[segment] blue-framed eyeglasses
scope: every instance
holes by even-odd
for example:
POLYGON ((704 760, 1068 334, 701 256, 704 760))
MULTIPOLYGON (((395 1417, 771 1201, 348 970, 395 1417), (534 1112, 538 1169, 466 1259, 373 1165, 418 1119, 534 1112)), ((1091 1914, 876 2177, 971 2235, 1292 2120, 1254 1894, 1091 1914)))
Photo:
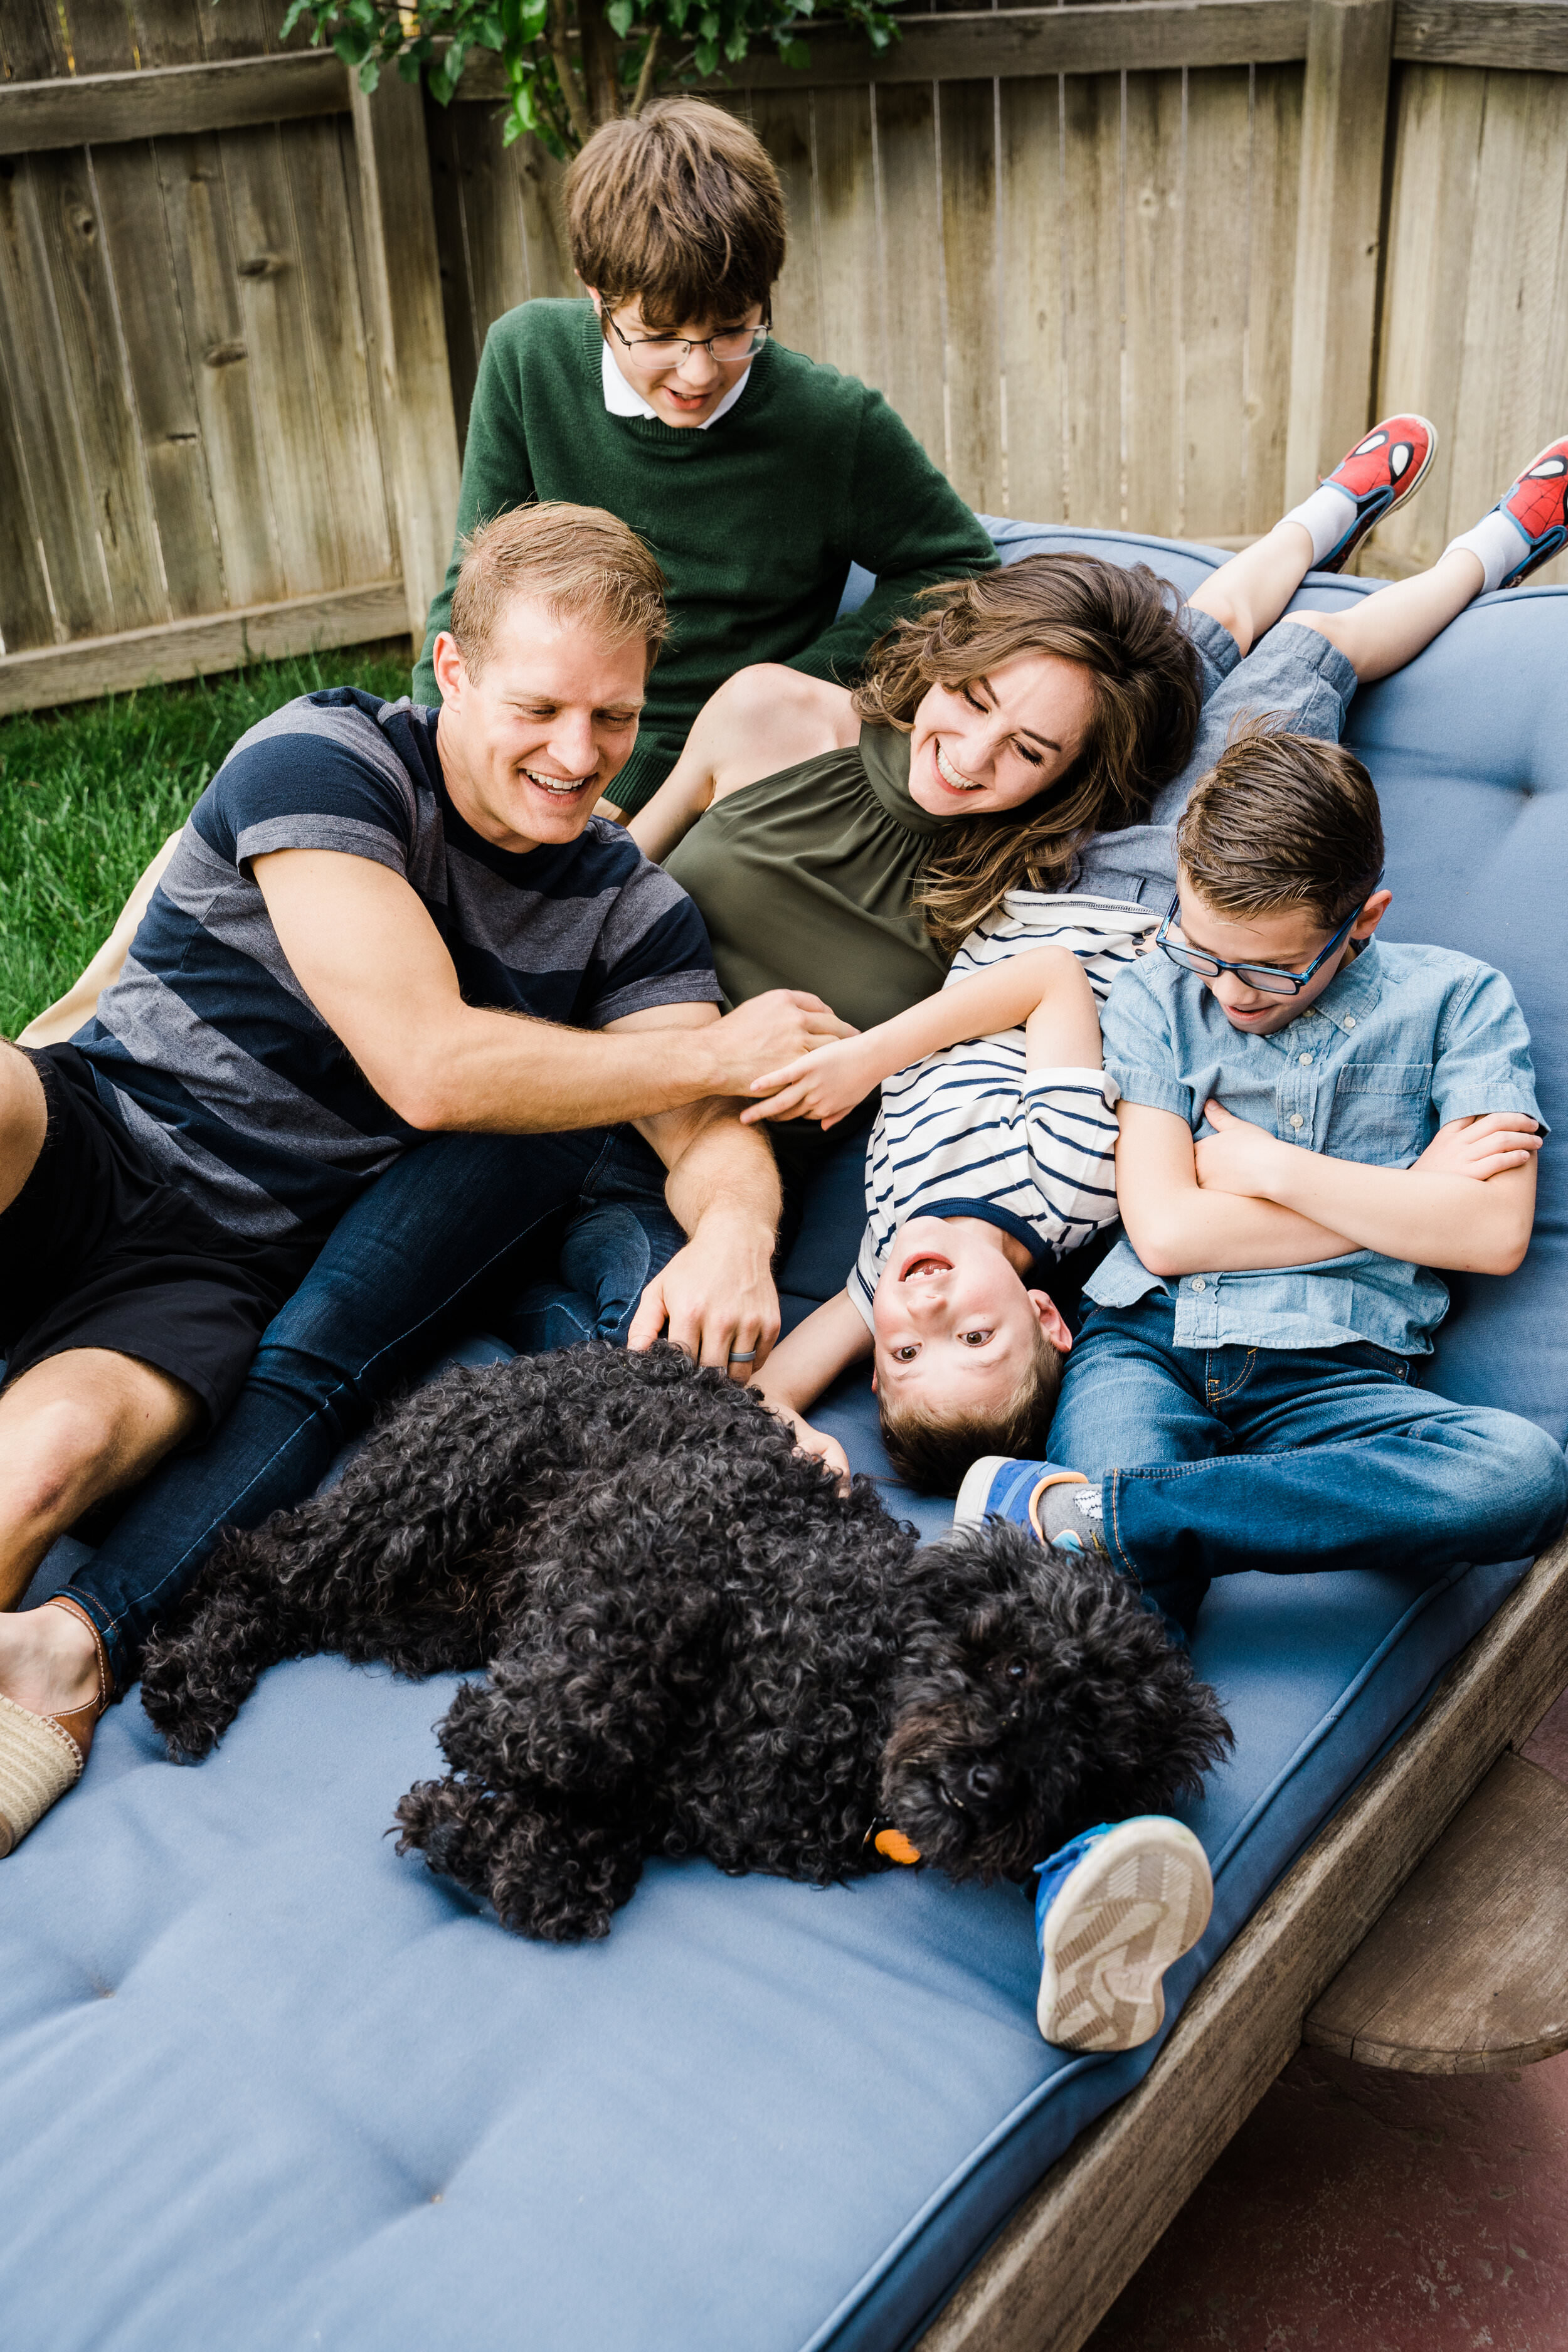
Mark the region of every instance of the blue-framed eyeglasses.
POLYGON ((1370 898, 1383 883, 1381 869, 1372 887, 1308 967, 1300 972, 1289 971, 1276 965, 1228 961, 1184 943, 1173 943, 1167 934, 1179 908, 1179 892, 1175 894, 1156 935, 1155 943, 1177 966, 1209 979, 1226 971, 1234 972, 1246 986, 1265 993, 1289 996, 1300 993, 1328 960, 1342 944, 1370 898))

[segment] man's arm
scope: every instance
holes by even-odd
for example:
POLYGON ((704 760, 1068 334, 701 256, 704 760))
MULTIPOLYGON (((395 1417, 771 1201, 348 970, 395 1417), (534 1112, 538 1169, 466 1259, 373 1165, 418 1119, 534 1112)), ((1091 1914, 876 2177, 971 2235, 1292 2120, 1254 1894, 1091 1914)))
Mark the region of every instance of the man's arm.
POLYGON ((1520 1146, 1513 1163, 1485 1178, 1443 1172, 1436 1166, 1379 1167, 1342 1160, 1285 1143, 1210 1101, 1205 1113, 1216 1134, 1196 1147, 1200 1183, 1219 1187, 1220 1197, 1248 1195, 1254 1207, 1272 1203, 1349 1236, 1350 1245, 1433 1268, 1504 1276, 1515 1270, 1527 1251, 1533 1221, 1536 1181, 1535 1152, 1520 1146))
MULTIPOLYGON (((662 1334, 705 1363, 725 1367, 743 1384, 767 1359, 779 1332, 779 1307, 771 1267, 782 1202, 777 1168, 765 1140, 740 1126, 733 1102, 710 1100, 636 1121, 639 1130, 666 1162, 666 1202, 689 1240, 645 1290, 627 1338, 630 1348, 644 1349, 662 1334)), ((636 1027, 644 1036, 679 1013, 684 1025, 699 1025, 715 1008, 690 1005, 636 1014, 616 1027, 636 1027)))
POLYGON ((740 1094, 759 1066, 808 1050, 813 1043, 850 1034, 820 1001, 802 992, 773 991, 721 1020, 644 1033, 584 1032, 465 1003, 448 951, 417 896, 401 876, 370 859, 334 850, 275 851, 254 860, 253 871, 289 967, 317 1013, 342 1040, 376 1092, 409 1125, 425 1131, 548 1133, 651 1116, 717 1095, 740 1094))
MULTIPOLYGON (((1199 1183, 1194 1139, 1186 1119, 1173 1112, 1124 1100, 1120 1105, 1116 1170, 1117 1194, 1126 1234, 1147 1270, 1167 1279, 1195 1272, 1258 1270, 1298 1265, 1342 1255, 1363 1245, 1269 1198, 1258 1198, 1199 1183)), ((1299 1149, 1294 1148, 1302 1160, 1317 1157, 1299 1149)))

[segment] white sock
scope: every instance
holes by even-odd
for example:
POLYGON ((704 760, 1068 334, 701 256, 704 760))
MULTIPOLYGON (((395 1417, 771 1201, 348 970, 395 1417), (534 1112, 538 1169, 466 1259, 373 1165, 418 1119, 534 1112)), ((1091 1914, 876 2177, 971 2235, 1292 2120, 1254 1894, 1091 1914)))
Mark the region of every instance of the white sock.
POLYGON ((1448 542, 1445 554, 1456 548, 1467 549, 1479 560, 1484 574, 1481 593, 1494 591, 1507 574, 1517 567, 1528 554, 1528 542, 1519 526, 1499 506, 1486 514, 1475 527, 1448 542))
POLYGON ((1326 481, 1299 506, 1289 511, 1282 520, 1300 525, 1311 539, 1313 565, 1317 567, 1342 538, 1354 514, 1356 503, 1348 491, 1326 481))

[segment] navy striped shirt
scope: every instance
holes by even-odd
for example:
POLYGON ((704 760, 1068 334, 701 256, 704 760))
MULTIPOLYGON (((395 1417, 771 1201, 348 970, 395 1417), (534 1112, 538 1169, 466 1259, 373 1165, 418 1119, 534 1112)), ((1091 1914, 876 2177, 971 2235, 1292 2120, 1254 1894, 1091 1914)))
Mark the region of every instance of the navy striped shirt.
POLYGON ((167 1179, 190 1192, 229 1230, 264 1237, 327 1225, 417 1137, 373 1088, 306 997, 287 962, 250 868, 255 857, 292 847, 347 852, 384 865, 409 881, 444 940, 467 1002, 592 1030, 651 1006, 720 1000, 706 931, 692 902, 613 822, 593 818, 578 840, 520 854, 495 847, 468 825, 447 794, 437 746, 437 711, 336 688, 291 702, 241 737, 198 802, 133 940, 124 969, 75 1042, 92 1064, 100 1095, 167 1179))

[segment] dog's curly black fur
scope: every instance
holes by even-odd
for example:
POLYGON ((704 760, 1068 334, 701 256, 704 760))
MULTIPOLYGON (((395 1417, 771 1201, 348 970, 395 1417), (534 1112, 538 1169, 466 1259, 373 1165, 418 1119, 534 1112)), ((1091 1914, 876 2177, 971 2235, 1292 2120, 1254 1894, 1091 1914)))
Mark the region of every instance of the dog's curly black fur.
POLYGON ((876 1816, 890 1819, 929 1861, 959 1878, 1017 1877, 1092 1821, 1166 1807, 1198 1783, 1230 1739, 1215 1699, 1124 1580, 998 1522, 922 1548, 859 1477, 846 1496, 757 1399, 667 1346, 639 1356, 595 1346, 445 1376, 395 1410, 323 1495, 226 1545, 146 1655, 143 1704, 177 1756, 207 1754, 269 1664, 325 1649, 413 1675, 490 1665, 459 1691, 439 1730, 448 1776, 416 1785, 397 1805, 401 1843, 492 1903, 508 1927, 555 1941, 604 1935, 650 1854, 706 1856, 729 1873, 760 1870, 825 1885, 881 1864, 867 1840, 876 1816))

